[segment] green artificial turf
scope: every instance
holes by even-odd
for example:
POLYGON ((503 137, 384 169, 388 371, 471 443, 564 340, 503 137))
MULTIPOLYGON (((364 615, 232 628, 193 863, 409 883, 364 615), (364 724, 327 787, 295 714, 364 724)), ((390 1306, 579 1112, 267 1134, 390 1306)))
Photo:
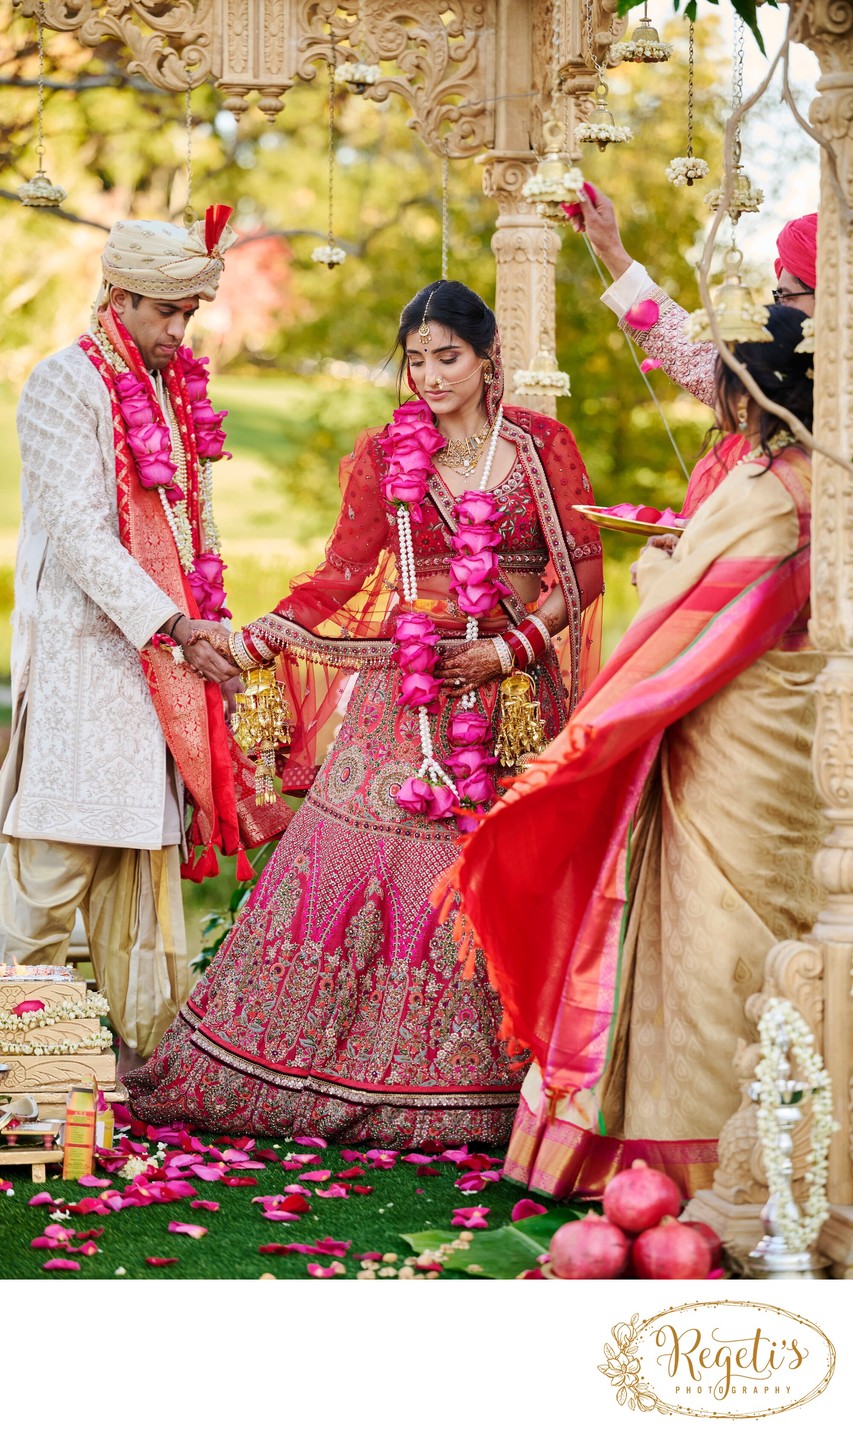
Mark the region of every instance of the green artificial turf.
MULTIPOLYGON (((401 1235, 430 1229, 449 1230, 454 1207, 488 1206, 490 1230, 509 1222, 512 1208, 524 1194, 520 1188, 502 1179, 475 1193, 464 1193, 453 1185, 467 1171, 449 1163, 436 1164, 438 1175, 423 1177, 418 1167, 398 1159, 394 1169, 374 1170, 364 1161, 365 1175, 352 1181, 373 1187, 372 1194, 324 1199, 311 1192, 311 1211, 295 1222, 269 1221, 253 1197, 284 1192, 285 1186, 300 1181, 300 1174, 267 1161, 265 1170, 251 1172, 258 1186, 231 1187, 186 1175, 200 1198, 220 1203, 217 1213, 191 1208, 190 1198, 102 1215, 74 1215, 61 1225, 79 1232, 103 1227, 96 1256, 71 1255, 80 1265, 80 1272, 43 1272, 42 1263, 63 1255, 62 1249, 31 1249, 30 1242, 55 1220, 48 1205, 30 1207, 29 1198, 43 1190, 72 1202, 101 1191, 50 1175, 45 1183, 35 1184, 17 1174, 30 1169, 0 1168, 0 1178, 13 1182, 14 1196, 0 1191, 0 1277, 7 1279, 114 1279, 117 1268, 125 1268, 126 1279, 257 1279, 268 1272, 280 1279, 310 1279, 308 1263, 330 1266, 333 1256, 259 1254, 258 1247, 270 1243, 313 1243, 322 1237, 353 1241, 345 1259, 346 1276, 328 1280, 353 1280, 362 1267, 352 1255, 370 1251, 398 1254, 399 1264, 413 1252, 401 1235), (198 1240, 166 1231, 171 1221, 199 1224, 209 1232, 198 1240), (178 1257, 176 1265, 157 1268, 145 1263, 146 1256, 178 1257)), ((332 1170, 331 1182, 354 1163, 330 1145, 310 1167, 332 1170)), ((292 1140, 281 1139, 280 1153, 309 1151, 292 1140)), ((481 1280, 445 1270, 438 1280, 481 1280)), ((229 1146, 229 1140, 204 1137, 203 1142, 229 1146)), ((121 1192, 126 1182, 113 1174, 112 1186, 121 1192)), ((259 1139, 257 1148, 275 1148, 273 1140, 259 1139)), ((536 1198, 549 1208, 559 1205, 536 1198)))

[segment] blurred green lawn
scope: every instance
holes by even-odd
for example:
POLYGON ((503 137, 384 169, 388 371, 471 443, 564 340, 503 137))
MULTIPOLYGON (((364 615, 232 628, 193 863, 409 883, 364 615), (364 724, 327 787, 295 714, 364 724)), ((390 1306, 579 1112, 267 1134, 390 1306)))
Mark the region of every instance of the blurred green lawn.
MULTIPOLYGON (((337 467, 340 456, 350 452, 359 430, 387 421, 394 403, 393 390, 359 381, 316 375, 309 378, 269 376, 215 378, 212 385, 214 405, 230 411, 225 426, 233 458, 217 465, 215 476, 215 515, 222 535, 229 603, 237 622, 244 623, 275 606, 293 577, 318 561, 338 511, 337 467)), ((8 387, 0 387, 0 676, 8 676, 14 564, 20 509, 19 457, 14 423, 16 397, 8 387)), ((614 535, 606 537, 605 654, 611 651, 634 611, 628 568, 637 548, 614 535)), ((190 952, 198 952, 201 917, 208 911, 226 906, 234 887, 233 860, 224 860, 222 876, 201 885, 185 884, 190 952)))

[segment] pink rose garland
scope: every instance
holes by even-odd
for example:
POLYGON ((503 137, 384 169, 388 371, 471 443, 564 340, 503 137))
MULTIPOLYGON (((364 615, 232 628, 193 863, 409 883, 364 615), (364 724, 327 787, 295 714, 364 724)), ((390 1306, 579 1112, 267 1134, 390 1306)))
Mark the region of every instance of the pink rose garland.
MULTIPOLYGON (((403 677, 398 704, 418 711, 425 758, 421 771, 404 782, 395 798, 400 808, 435 821, 455 812, 460 830, 473 829, 477 815, 493 797, 494 785, 489 770, 497 762, 485 745, 492 732, 488 717, 462 709, 451 718, 448 734, 454 750, 447 762, 456 783, 439 781, 446 776, 434 759, 426 714, 437 712, 441 685, 435 673, 438 662, 438 633, 428 614, 407 611, 396 620, 395 656, 403 677)), ((385 500, 398 511, 404 598, 412 602, 416 594, 409 522, 422 522, 421 503, 427 494, 433 454, 444 446, 428 405, 420 399, 398 408, 380 443, 388 465, 380 483, 385 500), (399 511, 406 508, 408 521, 399 511)), ((451 540, 454 556, 450 568, 450 590, 460 608, 472 621, 488 613, 508 590, 499 577, 496 551, 502 542, 499 527, 501 511, 490 493, 469 491, 458 498, 453 511, 459 527, 451 540)))
MULTIPOLYGON (((183 490, 174 482, 177 468, 171 457, 171 436, 149 378, 141 379, 129 370, 116 375, 115 381, 128 441, 142 485, 147 488, 162 488, 170 505, 185 498, 183 490)), ((197 454, 200 461, 205 464, 231 455, 224 452, 225 434, 221 424, 228 411, 214 412, 208 396, 208 358, 194 358, 190 347, 180 347, 177 356, 186 385, 197 454)), ((223 580, 224 565, 220 555, 213 551, 197 555, 187 578, 201 618, 215 621, 232 616, 225 606, 226 596, 223 580)))

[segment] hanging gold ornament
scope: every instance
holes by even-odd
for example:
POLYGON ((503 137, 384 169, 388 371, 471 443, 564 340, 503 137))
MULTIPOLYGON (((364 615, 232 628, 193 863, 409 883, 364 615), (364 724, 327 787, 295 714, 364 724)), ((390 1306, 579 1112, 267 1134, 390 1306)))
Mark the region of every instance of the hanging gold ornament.
POLYGON ((292 718, 283 697, 283 690, 271 667, 257 667, 243 672, 244 691, 235 695, 235 710, 232 720, 232 729, 235 740, 244 753, 256 759, 255 782, 255 801, 258 806, 274 803, 277 797, 274 786, 276 750, 290 740, 292 728, 292 718))
POLYGON ((567 216, 563 206, 575 202, 584 182, 583 174, 579 168, 570 164, 563 150, 564 128, 560 121, 552 116, 543 124, 543 134, 545 141, 545 156, 538 162, 536 171, 525 183, 522 189, 522 197, 536 203, 537 214, 551 220, 566 221, 567 216))
POLYGON ((189 230, 198 218, 192 206, 193 175, 192 170, 192 104, 191 99, 192 93, 190 75, 187 71, 187 88, 185 94, 185 125, 186 147, 186 202, 184 212, 184 225, 189 230))
POLYGON ((17 196, 22 204, 29 207, 45 207, 58 208, 67 196, 67 192, 60 186, 53 184, 44 170, 45 147, 44 142, 44 16, 43 5, 40 3, 38 11, 38 53, 39 57, 37 114, 38 136, 37 150, 38 162, 38 170, 34 177, 20 186, 17 191, 17 196))
POLYGON ((587 144, 596 143, 600 151, 604 151, 610 143, 629 143, 633 138, 633 132, 629 127, 616 125, 613 114, 605 102, 609 91, 599 69, 599 78, 593 90, 594 103, 586 120, 575 126, 574 135, 576 141, 587 144))
POLYGON ((693 145, 695 76, 695 27, 692 20, 689 24, 688 47, 687 149, 686 156, 672 158, 665 170, 666 178, 676 187, 686 186, 691 187, 697 179, 704 178, 709 172, 709 165, 704 159, 694 156, 693 145))
POLYGON ((312 252, 312 261, 326 265, 330 270, 343 263, 346 258, 346 251, 335 241, 333 224, 335 141, 334 113, 336 68, 334 50, 327 63, 328 71, 328 116, 329 120, 328 171, 328 232, 326 244, 316 247, 312 252))
MULTIPOLYGON (((730 199, 726 205, 726 211, 735 226, 743 213, 756 213, 764 200, 764 191, 753 186, 748 176, 743 171, 740 123, 738 123, 733 139, 733 174, 730 199)), ((732 80, 732 115, 740 109, 743 95, 744 40, 745 27, 743 19, 736 16, 732 80)), ((722 203, 725 189, 724 184, 705 195, 705 202, 712 211, 716 212, 722 203)))
POLYGON ((535 683, 531 675, 523 671, 515 671, 501 682, 499 690, 500 717, 495 750, 496 756, 502 768, 524 768, 545 748, 547 741, 539 703, 535 696, 535 683))
POLYGON ((635 28, 629 41, 613 43, 609 51, 610 61, 614 65, 624 61, 639 63, 657 63, 669 61, 673 48, 672 44, 662 41, 656 28, 651 24, 646 5, 639 23, 635 28))
POLYGON ((559 368, 552 340, 549 338, 546 326, 545 297, 548 291, 549 245, 551 226, 547 224, 543 227, 541 252, 539 258, 542 268, 542 278, 539 288, 539 324, 540 336, 538 349, 528 368, 515 370, 513 374, 512 387, 515 393, 522 396, 538 396, 555 398, 570 395, 570 376, 559 368))
MULTIPOLYGON (((741 251, 732 245, 723 257, 725 277, 711 301, 721 339, 730 347, 739 343, 772 341, 772 336, 766 326, 769 317, 767 307, 754 302, 742 279, 741 270, 743 259, 741 251)), ((682 326, 686 337, 693 342, 713 341, 714 337, 706 308, 701 308, 689 315, 682 326)))
POLYGON ((372 85, 378 82, 381 77, 381 67, 377 64, 372 64, 361 59, 353 61, 345 61, 336 67, 336 78, 338 82, 346 85, 353 93, 362 94, 372 85))

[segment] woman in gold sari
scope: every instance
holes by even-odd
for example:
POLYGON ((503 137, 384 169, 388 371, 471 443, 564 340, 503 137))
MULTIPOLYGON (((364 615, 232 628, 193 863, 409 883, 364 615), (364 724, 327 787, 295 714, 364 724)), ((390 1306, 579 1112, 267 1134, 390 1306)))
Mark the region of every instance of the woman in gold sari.
MULTIPOLYGON (((563 732, 492 811, 466 845, 459 878, 463 901, 486 953, 513 1033, 537 1059, 524 1085, 506 1170, 509 1175, 551 1195, 598 1195, 612 1173, 638 1157, 667 1170, 688 1194, 711 1181, 720 1129, 739 1103, 732 1062, 739 1039, 752 1039, 743 1004, 761 985, 770 946, 810 928, 820 897, 811 864, 824 828, 812 779, 813 682, 821 664, 808 639, 811 460, 775 416, 753 404, 732 371, 717 365, 719 426, 732 433, 743 413, 753 448, 691 519, 673 552, 648 548, 638 563, 639 614, 563 732)), ((798 353, 803 317, 778 305, 769 312, 772 342, 738 346, 737 353, 765 393, 810 425, 812 409, 811 355, 798 353)))

